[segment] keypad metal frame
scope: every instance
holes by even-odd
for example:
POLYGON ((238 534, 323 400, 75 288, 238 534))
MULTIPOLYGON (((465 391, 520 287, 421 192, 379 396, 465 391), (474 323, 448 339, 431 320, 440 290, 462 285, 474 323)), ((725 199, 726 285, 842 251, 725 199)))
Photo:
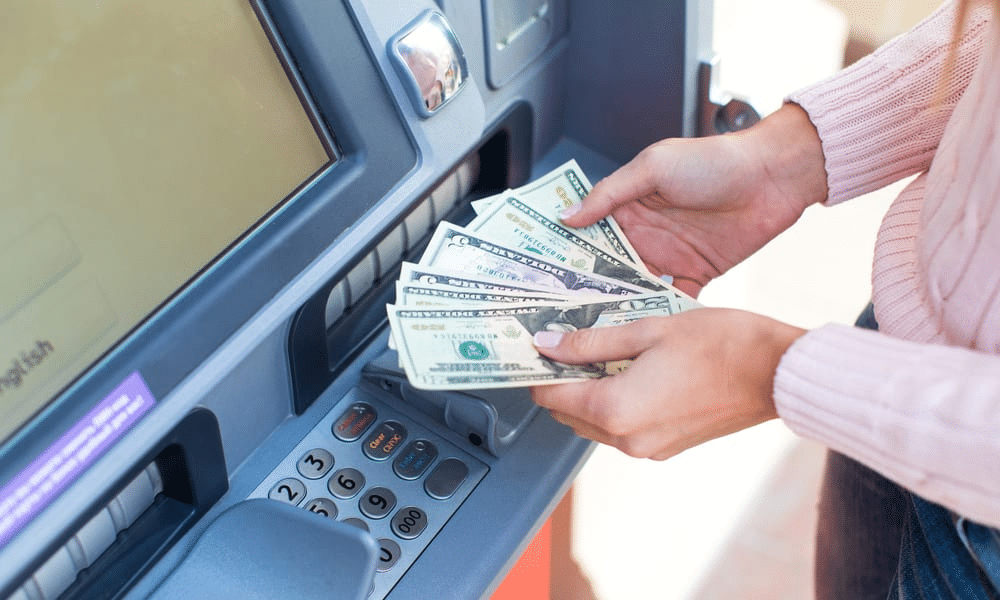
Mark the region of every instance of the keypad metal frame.
POLYGON ((366 524, 370 534, 379 542, 383 553, 399 553, 391 558, 382 553, 369 599, 381 599, 387 595, 488 472, 486 464, 411 416, 391 406, 363 388, 354 388, 339 401, 261 482, 248 497, 266 499, 274 488, 290 479, 301 485, 295 504, 303 509, 321 497, 336 506, 336 519, 356 525, 360 522, 366 524), (449 497, 441 500, 425 491, 425 481, 438 465, 449 459, 458 459, 468 467, 468 473, 463 481, 449 497), (394 465, 398 456, 416 439, 431 442, 438 453, 418 478, 406 479, 397 474, 394 465), (371 459, 363 448, 370 435, 386 422, 400 423, 406 430, 406 438, 397 442, 393 452, 381 460, 371 459), (358 403, 369 404, 378 415, 357 439, 345 441, 332 433, 336 423, 358 403), (357 470, 365 476, 363 488, 349 498, 339 498, 328 489, 329 479, 346 468, 357 470), (390 489, 395 501, 394 507, 379 518, 368 517, 359 505, 371 491, 378 488, 390 489), (305 455, 315 449, 321 449, 333 456, 334 464, 326 468, 321 478, 308 478, 300 473, 298 466, 305 455), (405 517, 396 517, 414 507, 423 512, 427 520, 416 537, 394 533, 393 521, 400 523, 405 517))

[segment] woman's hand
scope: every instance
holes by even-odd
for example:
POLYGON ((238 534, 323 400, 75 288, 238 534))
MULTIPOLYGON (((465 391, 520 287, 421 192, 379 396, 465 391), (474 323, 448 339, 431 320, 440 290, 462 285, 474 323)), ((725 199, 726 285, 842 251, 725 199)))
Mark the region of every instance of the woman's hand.
POLYGON ((700 443, 777 417, 772 397, 774 375, 782 354, 805 330, 749 312, 725 309, 703 308, 668 317, 648 318, 622 326, 586 329, 566 334, 543 332, 536 335, 536 346, 543 355, 564 363, 579 364, 634 358, 632 364, 621 374, 585 382, 536 387, 532 391, 535 402, 549 410, 557 420, 573 428, 580 435, 618 448, 631 456, 665 459, 700 443))
POLYGON ((707 138, 663 140, 645 149, 636 158, 597 184, 572 215, 563 214, 563 222, 572 227, 586 226, 611 213, 651 270, 658 275, 673 275, 676 286, 695 297, 707 282, 742 261, 796 221, 807 206, 827 197, 826 177, 820 140, 805 111, 790 103, 745 132, 707 138))
MULTIPOLYGON (((695 445, 776 417, 773 399, 773 380, 781 355, 805 331, 756 314, 734 310, 703 308, 668 317, 644 319, 624 326, 586 329, 563 335, 548 331, 535 335, 539 352, 557 361, 573 364, 634 359, 624 373, 596 380, 533 388, 534 400, 582 436, 616 447, 633 456, 665 459, 695 445)), ((695 296, 706 283, 752 254, 792 224, 810 204, 824 200, 827 194, 825 166, 820 140, 805 111, 790 103, 745 132, 708 138, 666 140, 653 145, 597 185, 572 214, 562 215, 568 226, 586 226, 611 213, 653 273, 673 275, 675 286, 695 296)))

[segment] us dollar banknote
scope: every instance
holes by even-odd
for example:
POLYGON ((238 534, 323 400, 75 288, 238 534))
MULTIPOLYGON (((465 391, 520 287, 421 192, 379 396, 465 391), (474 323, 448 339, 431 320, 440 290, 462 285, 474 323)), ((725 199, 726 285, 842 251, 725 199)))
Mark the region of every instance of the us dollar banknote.
POLYGON ((597 274, 571 268, 532 252, 513 249, 501 242, 486 238, 474 232, 450 223, 442 222, 436 230, 419 262, 420 266, 439 266, 481 277, 538 285, 563 293, 577 294, 584 293, 599 293, 613 295, 641 294, 650 290, 635 285, 597 274))
POLYGON ((542 292, 529 293, 523 292, 475 290, 445 286, 427 286, 397 282, 396 289, 396 304, 410 308, 415 308, 431 306, 436 307, 481 307, 495 305, 552 303, 560 304, 570 302, 570 298, 557 294, 542 292))
POLYGON ((570 160, 543 176, 525 185, 473 203, 477 216, 468 228, 477 229, 480 220, 491 220, 495 217, 492 213, 500 208, 503 203, 513 198, 539 215, 548 222, 568 231, 611 254, 620 258, 634 267, 642 267, 642 260, 612 216, 608 216, 593 225, 571 230, 561 225, 558 215, 565 209, 582 201, 593 187, 575 160, 570 160))
POLYGON ((490 278, 439 267, 403 262, 398 281, 404 283, 414 283, 429 286, 446 286, 452 288, 515 292, 552 292, 552 288, 520 282, 490 278))
MULTIPOLYGON (((460 272, 403 262, 396 284, 396 304, 405 306, 456 304, 467 306, 476 303, 485 304, 536 301, 567 301, 567 297, 553 292, 550 288, 541 286, 473 276, 460 272)), ((396 349, 394 334, 389 333, 388 348, 396 349)))
POLYGON ((553 220, 521 199, 511 196, 497 201, 485 212, 471 222, 466 228, 491 240, 505 239, 512 247, 536 253, 556 262, 653 291, 667 289, 668 285, 641 267, 597 246, 592 239, 587 238, 553 220))
POLYGON ((403 262, 397 283, 395 303, 386 306, 391 328, 389 342, 412 385, 425 389, 465 389, 530 386, 607 376, 627 368, 628 360, 578 366, 559 364, 541 355, 534 347, 532 336, 539 331, 563 331, 617 325, 652 316, 666 316, 701 306, 695 300, 649 272, 619 227, 610 217, 589 228, 568 228, 557 218, 561 210, 583 199, 591 185, 573 160, 537 180, 476 203, 477 216, 467 228, 445 222, 440 223, 417 264, 403 262))
POLYGON ((533 344, 533 335, 540 331, 572 331, 585 328, 620 325, 648 317, 672 315, 683 310, 675 295, 669 292, 595 301, 551 304, 498 306, 474 308, 417 308, 389 305, 387 309, 401 363, 411 384, 420 389, 468 389, 528 386, 559 383, 601 377, 618 372, 627 367, 627 361, 616 361, 612 364, 569 365, 556 362, 538 353, 533 344))

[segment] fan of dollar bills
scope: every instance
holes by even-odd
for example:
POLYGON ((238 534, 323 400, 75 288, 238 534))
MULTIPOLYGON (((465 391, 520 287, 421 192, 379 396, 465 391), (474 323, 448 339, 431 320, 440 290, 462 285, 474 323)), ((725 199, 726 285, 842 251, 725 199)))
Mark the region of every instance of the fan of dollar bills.
POLYGON ((562 225, 557 215, 565 208, 582 200, 592 187, 575 161, 571 161, 525 186, 473 202, 477 216, 466 228, 442 221, 417 265, 404 262, 396 289, 396 304, 387 306, 393 346, 412 386, 422 389, 472 389, 533 386, 606 376, 625 369, 627 361, 580 366, 557 363, 536 352, 532 337, 537 331, 566 331, 623 324, 649 316, 670 315, 700 306, 695 300, 649 272, 611 216, 586 228, 572 229, 562 225))

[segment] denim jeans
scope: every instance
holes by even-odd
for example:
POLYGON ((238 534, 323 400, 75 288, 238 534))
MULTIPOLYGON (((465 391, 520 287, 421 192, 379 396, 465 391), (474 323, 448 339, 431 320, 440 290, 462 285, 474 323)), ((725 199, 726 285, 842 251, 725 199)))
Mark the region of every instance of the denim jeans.
MULTIPOLYGON (((854 460, 831 451, 828 455, 821 493, 816 552, 816 600, 850 599, 861 600, 1000 599, 1000 531, 965 519, 908 491, 854 460)), ((855 323, 863 328, 878 329, 870 304, 855 323)))

